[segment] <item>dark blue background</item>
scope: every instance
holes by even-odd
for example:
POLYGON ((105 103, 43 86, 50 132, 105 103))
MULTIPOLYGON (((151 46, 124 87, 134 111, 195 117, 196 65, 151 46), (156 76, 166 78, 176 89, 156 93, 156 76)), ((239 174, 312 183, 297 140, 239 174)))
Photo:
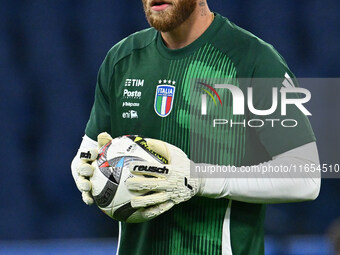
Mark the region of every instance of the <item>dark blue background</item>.
MULTIPOLYGON (((0 185, 0 239, 71 238, 112 236, 117 233, 116 223, 105 216, 95 206, 89 207, 84 205, 73 181, 70 170, 70 163, 80 143, 93 101, 97 70, 107 51, 122 38, 138 30, 148 27, 144 17, 141 1, 87 0, 2 0, 0 7, 0 111, 1 115, 0 152, 2 159, 0 185)), ((211 9, 227 17, 232 21, 274 45, 285 58, 297 77, 338 77, 340 65, 340 2, 336 0, 241 0, 210 0, 211 9)), ((332 220, 340 216, 339 180, 324 180, 319 199, 314 202, 269 206, 266 227, 268 234, 323 234, 332 220)), ((322 163, 339 163, 339 120, 332 124, 334 117, 339 118, 339 87, 333 87, 328 89, 318 88, 312 92, 313 97, 318 97, 317 103, 310 102, 310 111, 315 114, 311 119, 318 141, 322 163)))

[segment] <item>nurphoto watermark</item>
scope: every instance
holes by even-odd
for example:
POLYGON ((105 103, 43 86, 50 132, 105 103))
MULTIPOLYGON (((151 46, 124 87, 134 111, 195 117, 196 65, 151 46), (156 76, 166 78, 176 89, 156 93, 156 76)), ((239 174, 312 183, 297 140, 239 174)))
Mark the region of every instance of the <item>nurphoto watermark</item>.
MULTIPOLYGON (((320 101, 318 97, 321 93, 328 93, 332 87, 340 85, 340 79, 296 79, 286 73, 280 78, 257 78, 247 79, 226 77, 222 78, 202 78, 193 79, 190 84, 190 138, 190 158, 197 163, 191 167, 191 175, 210 178, 227 176, 231 178, 260 178, 320 178, 340 178, 339 167, 340 162, 312 162, 308 164, 302 164, 291 162, 279 165, 271 164, 273 157, 323 138, 315 136, 312 126, 336 125, 340 127, 340 122, 337 117, 331 115, 328 107, 321 112, 321 106, 329 102, 320 101), (309 124, 312 117, 314 124, 309 124), (325 122, 327 115, 329 119, 325 122)), ((333 150, 340 151, 339 139, 334 139, 332 144, 333 150)))

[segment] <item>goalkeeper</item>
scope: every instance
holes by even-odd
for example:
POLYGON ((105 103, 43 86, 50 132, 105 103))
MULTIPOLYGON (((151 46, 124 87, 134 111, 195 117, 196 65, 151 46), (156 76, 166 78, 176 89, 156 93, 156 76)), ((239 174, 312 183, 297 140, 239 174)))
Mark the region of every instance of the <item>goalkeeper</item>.
MULTIPOLYGON (((131 165, 131 171, 136 175, 126 183, 131 190, 151 190, 152 194, 132 198, 132 206, 143 210, 146 222, 137 224, 119 222, 120 232, 118 254, 264 254, 264 229, 265 205, 269 203, 294 202, 316 199, 320 189, 320 176, 297 178, 273 178, 269 175, 264 178, 231 178, 227 175, 222 178, 193 178, 190 174, 190 165, 195 163, 217 164, 223 166, 258 166, 307 165, 320 164, 314 135, 308 119, 297 107, 288 108, 286 118, 296 120, 299 124, 293 128, 267 125, 252 127, 239 125, 233 128, 221 128, 205 131, 205 128, 190 121, 190 110, 195 100, 191 100, 189 90, 191 80, 199 78, 213 82, 212 78, 230 79, 243 78, 273 78, 269 84, 239 84, 244 92, 249 85, 257 89, 252 99, 255 109, 269 109, 272 104, 272 97, 267 88, 281 88, 287 84, 294 86, 294 76, 283 59, 272 46, 232 23, 228 19, 210 11, 205 0, 143 0, 144 9, 151 28, 135 33, 115 45, 108 53, 99 70, 94 103, 79 151, 72 163, 72 173, 85 203, 90 204, 94 202, 90 195, 91 185, 88 179, 94 169, 80 158, 80 153, 90 151, 87 162, 95 159, 97 147, 115 137, 127 134, 137 134, 154 139, 147 139, 149 146, 169 159, 168 173, 158 173, 149 178, 141 175, 135 165, 131 165), (194 154, 196 148, 190 147, 190 134, 203 138, 201 153, 194 154)), ((229 97, 218 90, 226 119, 233 119, 231 111, 232 103, 229 97)), ((270 118, 281 119, 280 113, 276 110, 270 118)), ((243 116, 247 119, 255 117, 250 111, 243 116)))

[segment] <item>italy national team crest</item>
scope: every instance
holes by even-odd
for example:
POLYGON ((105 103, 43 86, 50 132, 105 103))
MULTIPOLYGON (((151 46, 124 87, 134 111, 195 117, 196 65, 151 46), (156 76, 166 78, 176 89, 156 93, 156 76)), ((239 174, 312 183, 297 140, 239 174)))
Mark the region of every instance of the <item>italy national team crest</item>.
MULTIPOLYGON (((175 92, 175 87, 171 85, 158 85, 156 89, 154 108, 157 114, 161 117, 167 117, 170 113, 172 109, 173 105, 174 98, 175 92)), ((171 83, 174 84, 174 83, 175 82, 171 83)))

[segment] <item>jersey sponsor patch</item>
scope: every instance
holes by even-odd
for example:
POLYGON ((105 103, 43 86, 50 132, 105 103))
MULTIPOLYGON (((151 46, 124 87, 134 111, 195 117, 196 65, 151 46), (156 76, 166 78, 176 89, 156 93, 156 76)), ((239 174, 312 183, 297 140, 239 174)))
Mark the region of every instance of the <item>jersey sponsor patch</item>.
POLYGON ((158 85, 156 89, 155 99, 154 106, 155 112, 161 117, 167 117, 171 112, 173 105, 174 98, 175 92, 175 87, 171 85, 158 85))
POLYGON ((131 102, 123 102, 122 105, 122 107, 138 107, 141 105, 139 103, 131 102))
POLYGON ((131 91, 133 90, 124 89, 123 94, 123 98, 126 99, 140 99, 142 95, 142 92, 137 90, 131 91))
POLYGON ((127 119, 138 119, 138 112, 134 110, 130 110, 126 112, 123 112, 122 114, 122 118, 127 119))
POLYGON ((144 85, 144 80, 142 79, 126 79, 125 82, 125 87, 143 87, 144 85))

